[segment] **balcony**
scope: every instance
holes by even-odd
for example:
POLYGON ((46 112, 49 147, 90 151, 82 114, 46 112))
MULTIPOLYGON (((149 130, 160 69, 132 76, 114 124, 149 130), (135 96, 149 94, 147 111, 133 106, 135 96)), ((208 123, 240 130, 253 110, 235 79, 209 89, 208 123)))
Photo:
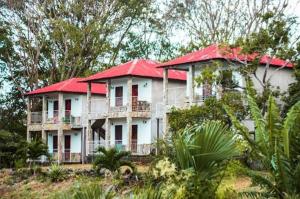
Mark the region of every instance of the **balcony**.
MULTIPOLYGON (((62 161, 68 163, 74 163, 81 162, 81 153, 63 152, 65 153, 62 153, 62 161)), ((59 160, 58 159, 58 154, 57 150, 52 153, 50 153, 51 158, 55 161, 59 160)))
MULTIPOLYGON (((121 140, 116 140, 112 142, 110 141, 101 140, 99 141, 89 141, 88 143, 89 149, 88 154, 92 154, 90 155, 97 153, 97 149, 101 146, 107 148, 107 149, 111 148, 115 148, 120 151, 124 151, 128 150, 128 144, 123 144, 125 143, 121 140)), ((151 144, 139 144, 138 145, 137 140, 132 140, 131 149, 132 154, 135 155, 149 155, 152 149, 153 148, 151 144)))
POLYGON ((32 124, 41 124, 42 122, 42 112, 31 112, 30 115, 31 113, 31 117, 29 118, 31 118, 29 123, 32 124))
POLYGON ((146 112, 151 110, 151 104, 149 102, 145 101, 138 100, 138 96, 133 96, 132 99, 132 111, 141 112, 146 112))
POLYGON ((46 117, 45 122, 47 124, 57 124, 59 123, 58 110, 53 110, 55 111, 46 111, 45 114, 45 119, 46 117))

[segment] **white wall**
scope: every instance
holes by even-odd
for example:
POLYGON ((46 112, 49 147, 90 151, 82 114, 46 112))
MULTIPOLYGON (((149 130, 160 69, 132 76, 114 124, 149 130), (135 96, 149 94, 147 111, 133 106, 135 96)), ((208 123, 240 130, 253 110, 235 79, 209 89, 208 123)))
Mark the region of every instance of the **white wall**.
MULTIPOLYGON (((133 118, 132 125, 137 125, 138 127, 137 144, 151 144, 151 120, 149 119, 137 119, 133 118)), ((110 131, 111 133, 111 137, 110 135, 111 140, 110 140, 112 144, 115 143, 115 126, 118 125, 122 125, 122 143, 123 145, 127 145, 128 143, 128 131, 126 119, 111 119, 111 127, 110 131)))
MULTIPOLYGON (((147 101, 151 103, 152 95, 151 89, 152 87, 152 79, 142 78, 133 78, 133 82, 132 85, 138 85, 138 100, 141 101, 147 101)), ((111 107, 114 107, 115 105, 115 88, 121 86, 123 87, 123 106, 127 106, 128 92, 127 82, 128 78, 117 78, 119 79, 115 79, 111 80, 110 97, 110 103, 111 107)))
MULTIPOLYGON (((75 117, 80 117, 82 114, 83 108, 83 98, 87 96, 86 95, 74 94, 64 94, 63 99, 64 99, 63 104, 63 115, 65 112, 65 100, 71 99, 71 115, 75 117)), ((57 98, 50 98, 46 101, 48 101, 48 118, 52 118, 53 116, 54 101, 56 101, 59 99, 57 98)))
MULTIPOLYGON (((62 142, 63 153, 64 151, 64 136, 66 135, 70 135, 71 137, 71 153, 81 153, 81 132, 79 131, 64 131, 62 142)), ((58 134, 56 133, 58 132, 49 132, 48 135, 48 147, 49 153, 53 153, 53 136, 58 134), (51 133, 51 137, 50 135, 51 133)))

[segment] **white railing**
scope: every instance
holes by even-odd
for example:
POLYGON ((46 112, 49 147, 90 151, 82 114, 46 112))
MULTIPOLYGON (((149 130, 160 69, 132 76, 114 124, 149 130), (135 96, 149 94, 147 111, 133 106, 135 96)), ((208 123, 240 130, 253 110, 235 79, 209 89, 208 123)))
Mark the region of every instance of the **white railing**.
POLYGON ((41 124, 42 122, 42 112, 32 112, 30 113, 31 115, 30 120, 30 124, 41 124))
POLYGON ((46 111, 45 116, 46 118, 45 123, 54 124, 55 124, 59 123, 58 110, 53 110, 55 111, 46 111))
MULTIPOLYGON (((121 140, 116 140, 112 142, 103 140, 99 140, 101 141, 89 141, 88 144, 88 154, 93 154, 97 153, 97 149, 101 146, 107 148, 115 148, 121 151, 125 151, 129 149, 128 144, 123 144, 125 143, 121 140)), ((132 154, 135 155, 146 155, 150 154, 152 147, 152 145, 150 144, 138 144, 136 140, 132 140, 131 149, 132 154)))

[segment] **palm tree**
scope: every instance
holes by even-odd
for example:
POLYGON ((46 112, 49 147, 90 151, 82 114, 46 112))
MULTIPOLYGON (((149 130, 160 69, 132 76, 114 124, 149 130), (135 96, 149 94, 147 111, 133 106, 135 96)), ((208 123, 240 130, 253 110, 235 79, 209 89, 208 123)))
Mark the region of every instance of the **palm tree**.
POLYGON ((288 195, 300 194, 300 185, 299 181, 300 171, 299 159, 300 149, 299 145, 300 141, 299 125, 300 115, 300 102, 296 103, 289 111, 285 118, 281 118, 279 109, 274 99, 271 95, 268 100, 268 109, 265 115, 262 114, 251 92, 248 92, 247 99, 250 110, 251 117, 255 124, 255 131, 256 139, 254 140, 249 137, 249 131, 234 115, 228 106, 224 106, 225 109, 238 133, 240 133, 249 144, 256 159, 260 161, 263 166, 270 174, 270 176, 261 174, 257 172, 249 170, 244 171, 257 183, 262 187, 264 191, 259 193, 247 193, 245 194, 253 196, 258 195, 268 197, 284 198, 288 195))
POLYGON ((106 149, 103 147, 99 147, 96 151, 100 154, 97 154, 95 159, 93 163, 94 167, 98 172, 103 168, 110 170, 112 172, 116 172, 116 170, 119 174, 120 169, 122 166, 126 166, 130 168, 134 171, 135 169, 134 165, 129 161, 123 159, 129 157, 130 153, 131 152, 125 151, 118 151, 118 150, 114 148, 106 149))
POLYGON ((32 141, 27 143, 27 145, 25 147, 26 152, 27 156, 28 157, 26 158, 30 160, 29 167, 31 168, 39 158, 44 155, 45 156, 49 158, 48 147, 43 141, 39 140, 34 140, 32 141), (32 164, 33 162, 33 165, 32 164))

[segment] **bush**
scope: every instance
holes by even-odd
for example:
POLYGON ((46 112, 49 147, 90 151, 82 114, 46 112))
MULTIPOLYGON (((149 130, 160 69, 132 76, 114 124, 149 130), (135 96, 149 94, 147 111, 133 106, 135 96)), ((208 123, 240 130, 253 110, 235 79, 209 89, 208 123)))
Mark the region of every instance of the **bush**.
POLYGON ((47 176, 49 177, 52 182, 56 182, 63 181, 65 178, 66 180, 67 174, 64 168, 57 164, 52 164, 50 168, 47 176))
POLYGON ((111 189, 104 190, 98 183, 92 182, 94 183, 81 184, 77 187, 66 192, 61 193, 54 195, 54 197, 52 198, 59 199, 110 199, 114 198, 115 194, 111 189))

